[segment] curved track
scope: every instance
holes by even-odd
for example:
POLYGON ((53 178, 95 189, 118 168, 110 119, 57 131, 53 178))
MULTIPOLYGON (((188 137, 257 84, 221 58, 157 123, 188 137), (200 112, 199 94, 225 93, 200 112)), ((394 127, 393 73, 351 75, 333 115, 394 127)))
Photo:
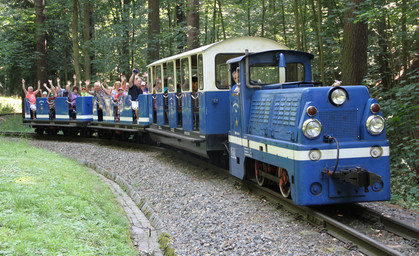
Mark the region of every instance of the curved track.
MULTIPOLYGON (((290 199, 284 198, 281 194, 266 187, 261 187, 257 185, 255 181, 241 180, 230 176, 233 180, 241 182, 251 191, 256 194, 261 196, 274 203, 279 204, 289 211, 298 214, 304 219, 315 225, 319 226, 322 230, 346 243, 348 249, 358 249, 359 251, 368 255, 403 255, 402 253, 376 240, 349 226, 342 223, 332 212, 337 212, 328 210, 323 207, 307 207, 294 205, 290 199)), ((380 227, 401 237, 411 242, 413 248, 418 248, 419 234, 419 228, 391 218, 384 216, 378 212, 363 206, 356 204, 342 205, 334 206, 341 213, 354 216, 352 218, 360 218, 372 220, 375 224, 379 223, 380 227)), ((74 142, 74 138, 61 135, 49 136, 40 136, 35 133, 11 132, 0 132, 3 136, 22 137, 45 138, 63 140, 70 139, 74 142)), ((129 144, 130 147, 138 143, 123 143, 113 140, 106 140, 106 144, 113 144, 121 146, 129 144)), ((87 139, 96 143, 104 140, 93 138, 81 138, 85 143, 87 139)), ((216 166, 212 166, 217 172, 226 174, 226 170, 216 166)), ((208 162, 203 162, 196 159, 199 165, 208 165, 208 162)))

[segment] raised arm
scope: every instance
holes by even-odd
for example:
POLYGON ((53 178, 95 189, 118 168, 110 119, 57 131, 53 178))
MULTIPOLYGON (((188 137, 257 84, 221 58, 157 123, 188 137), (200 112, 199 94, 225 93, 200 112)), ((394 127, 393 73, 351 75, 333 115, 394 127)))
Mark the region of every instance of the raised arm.
MULTIPOLYGON (((50 85, 50 89, 52 90, 48 91, 53 94, 54 97, 57 97, 57 92, 54 86, 53 87, 53 83, 52 80, 48 80, 48 81, 50 85)), ((59 81, 59 78, 57 78, 57 81, 59 81)))
POLYGON ((77 78, 75 74, 73 75, 74 85, 72 86, 77 86, 77 78))
POLYGON ((25 81, 26 80, 22 79, 22 88, 24 92, 26 98, 27 92, 27 91, 25 87, 25 81))
POLYGON ((134 83, 133 84, 134 80, 134 79, 136 75, 134 71, 135 70, 133 70, 132 74, 129 80, 129 87, 131 88, 132 87, 134 83))
POLYGON ((58 76, 56 80, 57 82, 57 87, 60 87, 60 78, 58 76))
POLYGON ((101 86, 103 90, 107 95, 111 96, 111 91, 107 89, 102 85, 104 84, 101 84, 101 86))
MULTIPOLYGON (((46 83, 43 84, 43 85, 49 93, 53 93, 52 92, 50 88, 49 89, 46 83)), ((51 86, 52 82, 51 80, 50 80, 47 81, 50 83, 51 86)))
POLYGON ((103 88, 103 83, 105 85, 107 90, 109 90, 109 84, 108 86, 109 79, 104 79, 102 86, 103 88))
POLYGON ((126 81, 126 79, 125 75, 122 75, 121 78, 121 85, 125 85, 126 81))
POLYGON ((41 87, 40 89, 41 83, 41 82, 42 81, 38 80, 37 90, 35 92, 35 96, 36 94, 41 92, 41 87))

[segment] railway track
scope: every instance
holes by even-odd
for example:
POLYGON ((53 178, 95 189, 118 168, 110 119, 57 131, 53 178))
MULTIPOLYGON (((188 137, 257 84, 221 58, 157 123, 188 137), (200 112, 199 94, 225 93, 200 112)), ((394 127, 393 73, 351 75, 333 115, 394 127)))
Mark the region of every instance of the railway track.
MULTIPOLYGON (((403 255, 403 254, 387 245, 382 243, 347 225, 336 219, 330 214, 325 211, 318 210, 314 207, 295 206, 291 200, 283 198, 281 194, 274 191, 268 188, 260 187, 255 183, 248 181, 244 181, 244 184, 254 193, 264 197, 271 202, 280 204, 288 210, 301 216, 306 220, 322 228, 331 235, 346 243, 348 249, 357 249, 361 252, 368 255, 403 255)), ((357 216, 363 216, 368 215, 380 222, 386 230, 411 241, 416 247, 419 240, 419 229, 400 221, 388 218, 373 210, 356 204, 343 205, 346 212, 356 213, 357 216)))
MULTIPOLYGON (((419 246, 419 228, 407 224, 401 221, 384 216, 378 212, 366 207, 356 204, 352 204, 335 206, 337 210, 330 210, 329 207, 307 207, 294 205, 290 199, 285 199, 280 193, 266 187, 260 187, 254 182, 247 180, 243 181, 230 176, 236 182, 240 182, 252 192, 257 195, 261 196, 273 203, 282 205, 287 210, 299 215, 304 219, 313 224, 320 227, 323 231, 340 240, 346 244, 346 248, 352 250, 358 250, 367 255, 403 255, 402 253, 387 245, 374 239, 367 235, 341 222, 338 217, 330 212, 338 212, 342 215, 352 215, 356 218, 368 219, 381 229, 384 229, 401 237, 411 242, 413 248, 417 251, 419 246), (323 209, 329 208, 329 211, 323 209)), ((62 135, 48 136, 40 136, 35 133, 15 132, 0 132, 0 135, 15 137, 26 137, 56 139, 65 141, 71 139, 72 142, 78 139, 62 135)), ((114 140, 105 140, 94 138, 79 138, 85 142, 89 140, 102 144, 104 144, 97 141, 105 141, 105 144, 117 145, 122 146, 133 145, 133 142, 113 143, 114 140)), ((227 170, 215 166, 211 167, 216 171, 225 175, 227 170)), ((196 162, 204 167, 208 167, 208 162, 195 158, 196 162)), ((180 154, 179 158, 184 158, 190 161, 190 155, 180 154)))

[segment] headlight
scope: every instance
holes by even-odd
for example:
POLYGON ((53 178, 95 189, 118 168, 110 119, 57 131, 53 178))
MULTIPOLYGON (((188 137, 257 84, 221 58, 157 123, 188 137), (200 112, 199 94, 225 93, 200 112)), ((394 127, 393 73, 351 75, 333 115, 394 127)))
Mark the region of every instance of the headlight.
POLYGON ((334 105, 339 106, 345 103, 347 98, 347 93, 344 89, 340 88, 336 88, 330 92, 330 97, 329 95, 330 100, 334 105))
POLYGON ((305 136, 308 138, 312 139, 318 137, 320 134, 322 129, 321 124, 317 119, 308 119, 303 123, 302 130, 305 136))
POLYGON ((380 116, 376 115, 369 116, 366 122, 366 126, 369 133, 373 135, 378 135, 382 133, 384 129, 385 125, 384 119, 380 116))

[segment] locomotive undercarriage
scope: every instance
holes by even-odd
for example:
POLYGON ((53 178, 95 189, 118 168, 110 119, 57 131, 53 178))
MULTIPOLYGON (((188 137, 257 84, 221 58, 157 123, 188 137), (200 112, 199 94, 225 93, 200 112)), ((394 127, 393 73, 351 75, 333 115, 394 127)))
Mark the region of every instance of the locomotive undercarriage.
POLYGON ((286 198, 290 197, 291 191, 291 186, 290 179, 288 173, 286 169, 282 168, 272 165, 256 160, 255 161, 255 177, 257 182, 259 186, 267 185, 268 181, 273 182, 278 185, 282 196, 286 198))

